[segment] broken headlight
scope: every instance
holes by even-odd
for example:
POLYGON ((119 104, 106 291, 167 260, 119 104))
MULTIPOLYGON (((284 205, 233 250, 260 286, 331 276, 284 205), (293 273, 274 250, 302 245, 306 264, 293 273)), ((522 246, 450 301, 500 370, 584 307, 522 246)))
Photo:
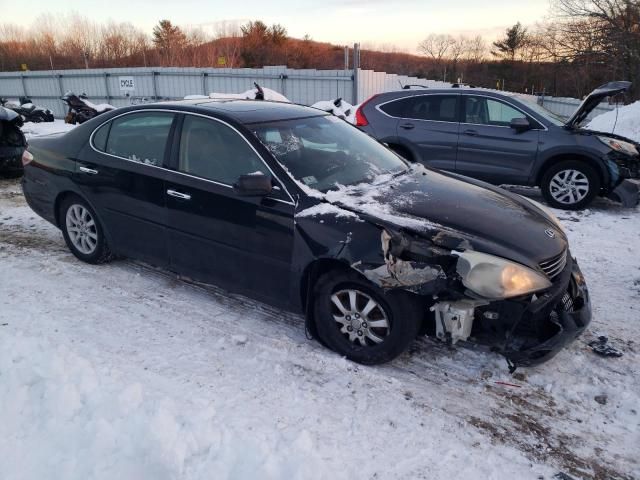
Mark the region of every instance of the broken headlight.
POLYGON ((608 137, 600 136, 596 136, 600 141, 612 149, 619 152, 624 153, 628 155, 635 156, 639 154, 638 150, 635 145, 631 143, 616 139, 608 137))
POLYGON ((460 276, 465 287, 477 294, 488 299, 502 299, 524 295, 546 289, 552 286, 551 282, 543 275, 523 265, 495 256, 473 251, 453 252, 458 256, 457 271, 460 276))

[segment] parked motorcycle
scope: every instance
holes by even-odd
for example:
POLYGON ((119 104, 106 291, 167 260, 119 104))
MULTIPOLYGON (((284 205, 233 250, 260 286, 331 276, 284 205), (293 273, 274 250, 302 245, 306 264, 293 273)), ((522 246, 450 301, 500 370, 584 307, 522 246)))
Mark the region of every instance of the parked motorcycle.
POLYGON ((13 110, 0 106, 0 175, 13 177, 18 176, 22 173, 23 169, 22 162, 22 157, 27 145, 26 139, 20 128, 23 124, 22 117, 13 110))
POLYGON ((19 99, 17 103, 3 98, 0 101, 0 105, 14 111, 23 117, 24 121, 37 123, 44 122, 53 122, 54 118, 53 114, 50 110, 40 106, 35 105, 30 98, 22 96, 19 99))
POLYGON ((69 108, 66 116, 65 117, 65 123, 74 124, 81 124, 88 120, 108 111, 115 109, 115 107, 109 104, 94 104, 88 100, 87 94, 76 95, 74 92, 67 92, 61 99, 66 103, 69 108))

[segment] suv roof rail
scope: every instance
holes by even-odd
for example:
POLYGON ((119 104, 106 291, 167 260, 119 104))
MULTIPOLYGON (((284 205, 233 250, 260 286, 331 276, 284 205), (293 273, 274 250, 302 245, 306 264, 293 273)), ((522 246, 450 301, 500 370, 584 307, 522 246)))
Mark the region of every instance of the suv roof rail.
POLYGON ((413 88, 413 87, 424 88, 426 89, 429 88, 428 86, 416 84, 407 84, 405 85, 401 85, 402 87, 402 89, 406 89, 407 90, 413 88))

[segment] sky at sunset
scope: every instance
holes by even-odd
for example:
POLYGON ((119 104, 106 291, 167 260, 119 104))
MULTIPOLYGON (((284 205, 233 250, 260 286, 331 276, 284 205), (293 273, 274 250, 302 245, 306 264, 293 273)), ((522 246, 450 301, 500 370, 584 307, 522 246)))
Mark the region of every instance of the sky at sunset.
POLYGON ((378 0, 281 0, 269 1, 245 0, 236 2, 204 0, 131 0, 127 2, 90 0, 0 0, 3 13, 0 23, 10 22, 28 26, 42 13, 63 14, 78 13, 98 22, 114 21, 128 21, 150 33, 159 19, 166 18, 181 26, 199 26, 212 32, 219 21, 242 22, 259 19, 268 24, 279 23, 286 27, 290 36, 302 38, 307 33, 315 40, 343 44, 361 43, 366 46, 386 47, 393 45, 403 50, 413 51, 420 40, 430 33, 481 35, 491 41, 517 21, 529 26, 543 19, 548 12, 549 0, 406 0, 400 1, 378 0))

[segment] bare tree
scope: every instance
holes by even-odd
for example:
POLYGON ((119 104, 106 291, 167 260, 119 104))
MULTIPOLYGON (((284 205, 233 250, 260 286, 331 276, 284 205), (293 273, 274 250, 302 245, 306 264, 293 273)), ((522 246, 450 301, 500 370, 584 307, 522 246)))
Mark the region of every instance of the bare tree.
POLYGON ((573 53, 574 58, 585 55, 598 55, 607 59, 616 74, 637 84, 640 79, 640 2, 636 0, 555 0, 554 4, 558 13, 558 17, 574 37, 578 36, 583 40, 575 45, 571 42, 567 47, 568 51, 573 53), (588 41, 587 46, 594 50, 585 52, 584 44, 585 36, 588 41))
POLYGON ((482 62, 486 58, 487 52, 487 45, 485 41, 482 36, 479 35, 469 40, 468 49, 466 53, 466 60, 477 64, 482 62))
POLYGON ((219 56, 223 58, 225 65, 220 65, 232 68, 238 65, 240 59, 242 40, 240 26, 238 22, 230 22, 224 21, 217 24, 215 33, 216 41, 218 48, 219 56))
POLYGON ((441 65, 444 60, 445 59, 455 43, 455 39, 451 35, 437 34, 430 34, 419 44, 418 49, 420 52, 430 57, 435 61, 437 65, 441 65))

